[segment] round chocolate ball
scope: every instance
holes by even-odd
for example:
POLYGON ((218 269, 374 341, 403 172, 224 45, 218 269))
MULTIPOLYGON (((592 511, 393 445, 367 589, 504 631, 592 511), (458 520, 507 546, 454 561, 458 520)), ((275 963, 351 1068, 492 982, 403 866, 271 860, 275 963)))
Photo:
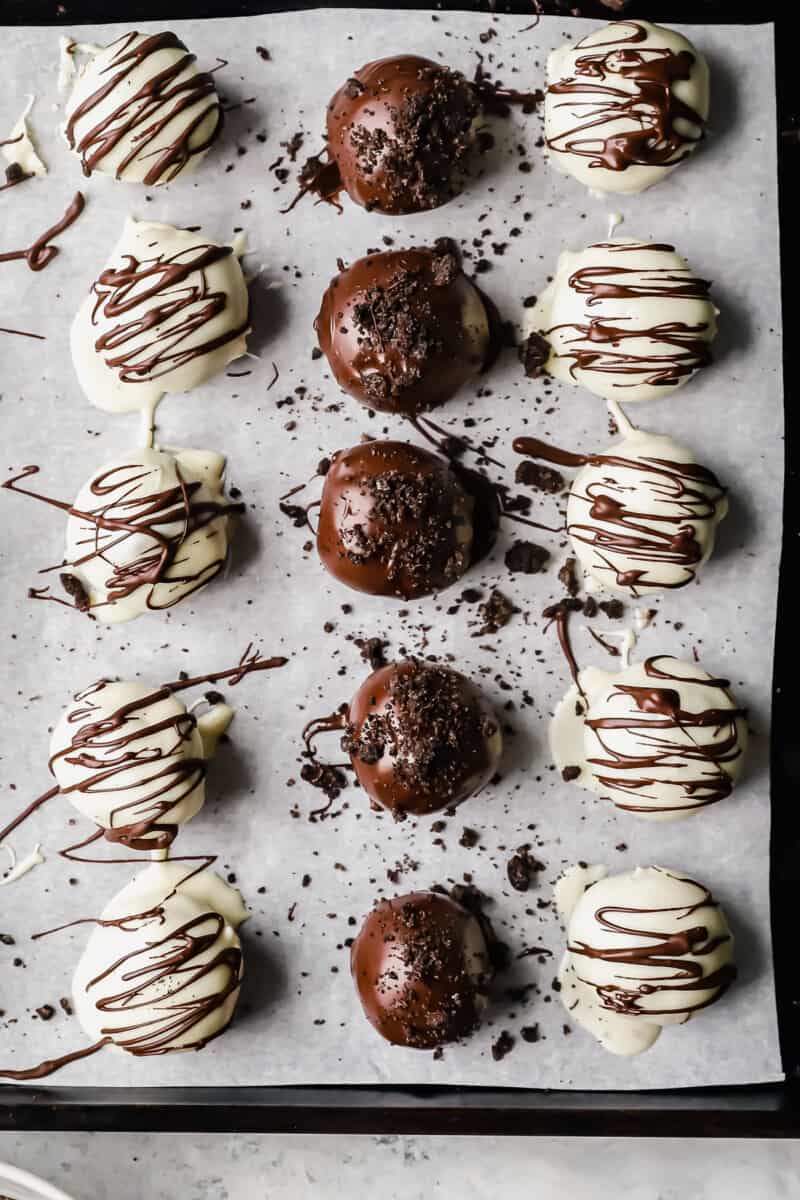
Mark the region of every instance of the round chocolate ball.
POLYGON ((393 1044, 418 1049, 431 1049, 466 1037, 477 1028, 486 1005, 493 973, 484 932, 476 916, 447 896, 434 892, 419 892, 379 902, 366 919, 351 951, 351 970, 366 1017, 382 1037, 393 1044))
POLYGON ((319 343, 340 386, 368 408, 411 416, 441 406, 484 368, 491 351, 490 323, 481 294, 462 270, 455 248, 445 241, 439 246, 369 254, 335 276, 325 293, 315 325, 319 343))
POLYGON ((376 595, 395 596, 407 599, 428 595, 446 587, 461 577, 470 565, 473 538, 472 499, 446 460, 420 447, 396 441, 372 441, 335 453, 325 479, 320 506, 316 546, 323 565, 341 582, 351 588, 376 595))
POLYGON ((349 707, 347 728, 343 741, 360 784, 375 803, 399 816, 409 813, 423 815, 457 804, 480 791, 495 773, 502 749, 501 725, 480 689, 462 674, 450 668, 413 659, 379 668, 360 686, 349 707))
POLYGON ((343 187, 354 202, 365 208, 387 214, 407 214, 433 209, 447 202, 459 190, 459 176, 474 139, 473 128, 479 109, 475 87, 458 72, 419 56, 405 55, 373 61, 354 73, 332 98, 327 111, 327 143, 330 156, 336 162, 343 187))

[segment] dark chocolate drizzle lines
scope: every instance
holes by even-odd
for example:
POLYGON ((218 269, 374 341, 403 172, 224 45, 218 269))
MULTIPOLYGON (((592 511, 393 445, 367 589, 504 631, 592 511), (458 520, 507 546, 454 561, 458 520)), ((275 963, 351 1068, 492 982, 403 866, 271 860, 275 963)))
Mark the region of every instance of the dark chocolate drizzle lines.
POLYGON ((174 33, 166 32, 150 36, 135 44, 138 35, 135 31, 124 35, 115 44, 118 48, 102 74, 108 78, 71 113, 65 128, 68 144, 81 155, 83 174, 88 176, 123 142, 129 142, 131 147, 118 164, 115 173, 118 180, 135 161, 153 160, 143 179, 147 186, 171 181, 184 169, 191 158, 206 151, 218 136, 223 120, 211 72, 196 72, 183 79, 179 78, 197 60, 174 33), (135 91, 128 82, 130 75, 151 56, 167 48, 182 52, 171 66, 152 74, 135 91), (119 97, 119 104, 77 139, 76 125, 115 92, 119 97), (186 121, 166 146, 157 144, 160 136, 175 118, 207 98, 208 102, 190 119, 186 121), (214 111, 218 117, 209 134, 195 146, 190 144, 195 132, 214 111))
MULTIPOLYGON (((675 386, 712 362, 710 343, 704 335, 709 327, 707 322, 664 321, 647 328, 630 324, 630 316, 621 315, 611 318, 591 317, 587 323, 562 323, 540 332, 546 339, 557 332, 562 334, 563 342, 555 351, 558 357, 571 359, 570 375, 574 378, 577 371, 631 377, 626 382, 616 381, 615 386, 622 388, 644 385, 656 387, 675 386), (626 343, 638 341, 645 344, 635 350, 626 349, 626 343)), ((694 276, 688 267, 632 267, 604 264, 579 269, 570 276, 568 284, 572 290, 587 295, 586 309, 604 300, 624 300, 643 297, 708 300, 711 282, 694 276)), ((597 249, 619 254, 652 250, 673 254, 675 248, 667 244, 611 243, 597 244, 597 249)))
POLYGON ((5 327, 0 327, 0 333, 28 338, 38 340, 46 340, 45 336, 33 332, 5 327))
POLYGON ((639 928, 629 920, 641 916, 667 916, 684 921, 703 908, 719 906, 708 890, 691 880, 684 880, 700 890, 700 899, 693 905, 650 909, 609 906, 600 907, 593 915, 599 926, 608 932, 643 939, 642 943, 631 946, 598 948, 579 941, 567 943, 572 955, 623 965, 626 969, 614 984, 598 985, 577 975, 581 982, 595 991, 602 1007, 620 1014, 647 1018, 676 1013, 688 1016, 714 1002, 736 977, 735 965, 728 963, 705 975, 703 963, 694 961, 709 956, 730 939, 729 933, 711 936, 706 926, 698 925, 672 932, 639 928), (683 1007, 641 1007, 641 1000, 663 993, 668 996, 687 994, 683 1007), (694 999, 692 992, 712 992, 704 1000, 694 999), (645 969, 641 977, 631 972, 637 968, 645 969))
POLYGON ((577 124, 546 141, 551 151, 588 158, 590 167, 622 172, 632 165, 670 168, 683 160, 704 135, 704 120, 699 113, 673 93, 674 82, 689 80, 696 60, 690 52, 654 46, 638 46, 647 39, 647 31, 639 22, 616 22, 607 27, 608 40, 586 46, 586 53, 577 58, 572 77, 552 83, 547 90, 555 105, 576 114, 577 124))
POLYGON ((680 588, 693 580, 705 553, 697 534, 699 525, 714 520, 726 490, 711 471, 699 465, 655 457, 632 458, 616 455, 577 455, 552 447, 536 438, 518 437, 513 444, 515 452, 565 466, 591 465, 609 469, 601 481, 592 482, 583 493, 572 490, 573 496, 587 504, 589 522, 569 522, 566 530, 573 540, 593 548, 618 586, 628 588, 635 597, 640 586, 668 589, 680 588), (628 506, 625 496, 632 490, 624 475, 632 472, 638 487, 648 489, 657 511, 644 512, 628 506), (677 580, 658 572, 660 567, 675 568, 681 573, 677 580), (624 570, 614 563, 617 554, 627 560, 624 570))
MULTIPOLYGON (((99 993, 93 1003, 99 1012, 118 1018, 130 1017, 130 1024, 112 1025, 102 1031, 121 1048, 136 1056, 152 1056, 169 1052, 173 1041, 181 1039, 181 1049, 200 1049, 211 1040, 210 1036, 192 1036, 192 1032, 239 989, 242 966, 242 952, 239 946, 222 946, 205 962, 201 957, 214 947, 227 924, 221 914, 209 911, 198 915, 163 936, 123 956, 86 985, 87 995, 112 979, 116 989, 105 995, 99 993), (191 994, 198 984, 216 972, 221 972, 223 981, 207 994, 191 994), (157 1014, 144 1021, 138 1014, 140 1009, 157 1008, 157 1014)), ((163 910, 153 919, 157 922, 163 920, 163 910)))
POLYGON ((739 707, 714 707, 697 711, 682 707, 680 692, 669 684, 717 689, 730 699, 728 679, 677 675, 657 665, 667 656, 647 658, 643 664, 644 673, 654 682, 643 687, 616 682, 612 696, 628 697, 633 711, 619 716, 585 717, 585 725, 595 733, 603 754, 586 759, 599 784, 608 792, 616 807, 633 812, 685 812, 705 807, 731 795, 734 782, 727 768, 743 754, 737 723, 747 714, 739 707), (673 788, 684 801, 670 805, 647 790, 657 785, 673 788), (700 740, 701 731, 712 731, 712 740, 700 740), (615 740, 618 733, 623 735, 620 744, 615 740), (678 741, 676 731, 684 736, 678 741))
POLYGON ((153 380, 235 340, 248 331, 249 319, 239 326, 200 341, 192 341, 206 326, 223 312, 227 303, 226 292, 211 290, 205 269, 233 253, 232 247, 207 244, 199 244, 166 257, 160 255, 140 261, 131 255, 124 255, 121 264, 104 269, 91 289, 95 298, 91 319, 95 327, 101 317, 109 326, 95 340, 95 349, 124 384, 153 380))
POLYGON ((69 722, 74 728, 69 744, 52 756, 49 763, 51 772, 59 761, 79 767, 84 775, 71 786, 60 788, 61 794, 67 796, 74 792, 90 795, 95 792, 131 792, 133 797, 112 810, 104 837, 110 842, 141 851, 166 848, 174 841, 179 827, 166 821, 167 815, 206 779, 207 763, 203 757, 184 755, 184 745, 192 740, 196 725, 194 715, 183 710, 154 721, 149 710, 172 695, 166 686, 132 700, 106 715, 95 700, 108 685, 108 681, 99 681, 75 696, 75 702, 81 706, 70 712, 69 722), (149 743, 164 733, 171 738, 163 748, 149 743), (151 769, 141 778, 138 771, 145 764, 151 769))
POLYGON ((26 261, 29 268, 36 272, 43 270, 59 253, 58 248, 50 243, 57 236, 71 226, 82 212, 85 206, 83 194, 77 191, 62 217, 42 234, 26 249, 0 253, 0 263, 21 260, 26 261))
POLYGON ((102 1049, 111 1042, 111 1038, 105 1036, 98 1041, 91 1045, 42 1062, 34 1067, 25 1069, 0 1069, 0 1077, 17 1081, 31 1081, 47 1077, 70 1063, 93 1055, 102 1049))
POLYGON ((149 491, 143 484, 151 470, 157 475, 158 469, 145 463, 134 462, 116 466, 97 475, 89 487, 97 502, 97 506, 84 510, 20 486, 20 481, 38 473, 38 466, 30 466, 2 484, 4 488, 26 495, 60 509, 85 524, 85 534, 80 540, 85 549, 73 560, 45 570, 76 569, 97 558, 108 564, 109 575, 104 581, 107 599, 90 605, 76 597, 76 607, 83 611, 114 604, 128 597, 141 587, 149 587, 146 603, 147 610, 155 611, 171 607, 209 582, 224 567, 225 557, 216 559, 194 574, 180 573, 180 549, 188 537, 206 526, 217 517, 243 511, 243 504, 195 499, 202 484, 198 481, 184 482, 176 462, 177 485, 158 491, 149 491), (129 561, 115 562, 111 554, 120 554, 120 548, 132 542, 135 547, 141 544, 129 561), (158 603, 155 588, 162 583, 176 589, 175 594, 158 603))
MULTIPOLYGON (((210 1034, 192 1034, 218 1009, 222 1008, 240 986, 243 963, 241 947, 222 945, 204 961, 202 957, 213 951, 225 928, 225 917, 214 911, 201 912, 160 937, 146 938, 143 945, 121 956, 86 984, 87 996, 96 988, 95 1009, 119 1022, 101 1029, 102 1037, 89 1046, 22 1070, 0 1070, 0 1077, 23 1081, 43 1078, 74 1061, 87 1057, 112 1043, 138 1057, 166 1054, 173 1050, 200 1049, 223 1030, 210 1034), (220 980, 206 993, 197 985, 217 974, 220 980), (151 1008, 155 1013, 143 1020, 141 1010, 151 1008), (111 985, 108 994, 102 994, 102 984, 111 985)), ((202 856, 171 860, 199 863, 152 909, 116 918, 92 918, 87 921, 75 921, 35 937, 42 937, 86 922, 128 933, 140 933, 143 925, 163 926, 166 919, 166 905, 180 887, 211 864, 214 857, 202 856)))
MULTIPOLYGON (((0 842, 47 800, 58 794, 131 791, 132 799, 112 810, 109 829, 101 830, 104 839, 132 850, 146 851, 168 848, 177 836, 178 826, 168 821, 169 813, 204 780, 207 770, 206 758, 183 755, 184 744, 191 740, 197 722, 193 714, 185 710, 154 722, 147 710, 179 691, 201 684, 225 681, 234 687, 250 673, 283 667, 289 660, 276 656, 264 659, 249 644, 235 668, 169 682, 103 716, 97 698, 110 681, 101 679, 75 695, 76 707, 68 719, 75 728, 69 743, 49 759, 50 771, 59 759, 80 767, 86 774, 69 787, 54 787, 35 800, 0 832, 0 842), (171 739, 164 748, 148 745, 150 738, 166 733, 171 739), (145 765, 151 769, 144 778, 137 777, 136 768, 145 765)), ((99 833, 63 853, 65 857, 100 837, 99 833)))

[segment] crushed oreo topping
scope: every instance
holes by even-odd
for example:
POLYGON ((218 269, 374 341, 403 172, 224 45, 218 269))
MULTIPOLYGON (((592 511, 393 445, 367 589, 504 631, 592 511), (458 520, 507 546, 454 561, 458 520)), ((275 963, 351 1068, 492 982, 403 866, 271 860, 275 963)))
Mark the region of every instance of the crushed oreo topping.
POLYGON ((550 346, 546 339, 536 332, 532 332, 524 339, 519 348, 519 359, 523 366, 525 375, 529 378, 537 378, 543 373, 544 367, 550 355, 550 346))
POLYGON ((464 691, 464 678, 450 669, 412 659, 408 669, 393 675, 388 686, 390 702, 382 712, 369 714, 359 727, 349 724, 342 740, 342 749, 367 765, 377 763, 386 753, 392 758, 394 774, 404 786, 440 796, 457 796, 463 786, 465 749, 489 740, 498 731, 495 719, 481 710, 476 698, 464 691))
POLYGON ((545 567, 550 557, 550 552, 545 548, 526 541, 516 541, 505 554, 505 566, 513 573, 535 574, 541 572, 545 567))

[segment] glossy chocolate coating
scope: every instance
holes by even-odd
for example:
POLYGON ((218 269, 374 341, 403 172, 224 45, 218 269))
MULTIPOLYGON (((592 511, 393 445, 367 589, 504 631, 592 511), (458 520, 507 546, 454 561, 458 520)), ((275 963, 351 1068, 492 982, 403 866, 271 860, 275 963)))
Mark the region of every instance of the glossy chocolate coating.
POLYGON ((366 442, 334 455, 323 486, 316 545, 323 565, 345 586, 376 595, 396 596, 409 599, 433 593, 454 583, 471 565, 473 502, 446 460, 416 445, 393 441, 366 442))
POLYGON ((408 55, 377 60, 362 67, 334 94, 327 111, 327 142, 330 155, 337 164, 343 187, 354 202, 366 208, 388 214, 406 214, 430 210, 447 202, 458 190, 457 174, 472 145, 472 126, 479 109, 475 89, 461 74, 424 58, 408 55))
POLYGON ((503 743, 499 723, 481 690, 466 677, 448 667, 412 660, 388 665, 375 671, 360 687, 350 704, 344 748, 348 751, 359 782, 375 803, 399 815, 407 813, 425 815, 459 803, 482 789, 495 772, 503 743))
POLYGON ((382 1037, 394 1044, 419 1049, 432 1049, 468 1036, 478 1027, 493 975, 486 942, 479 920, 448 896, 434 892, 420 892, 379 902, 365 921, 351 951, 351 970, 366 1017, 382 1037))
POLYGON ((366 255, 334 277, 325 293, 315 325, 319 343, 340 386, 368 408, 412 416, 443 404, 482 370, 491 352, 490 325, 481 295, 461 269, 456 253, 446 243, 437 247, 400 250, 366 255))

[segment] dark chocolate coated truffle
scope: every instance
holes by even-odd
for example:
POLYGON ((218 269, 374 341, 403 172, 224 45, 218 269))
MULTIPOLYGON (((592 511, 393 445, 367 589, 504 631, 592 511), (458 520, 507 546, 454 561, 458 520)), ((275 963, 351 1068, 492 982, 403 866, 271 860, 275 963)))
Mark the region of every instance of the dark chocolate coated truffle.
POLYGON ((327 110, 327 143, 330 156, 336 162, 344 189, 355 203, 385 214, 406 214, 430 210, 447 202, 458 190, 458 176, 473 143, 473 123, 480 110, 475 88, 461 74, 422 57, 407 55, 376 60, 359 69, 332 98, 327 110))
POLYGON ((320 503, 317 548, 322 563, 342 584, 375 595, 396 596, 409 599, 431 594, 454 583, 467 570, 471 562, 473 501, 446 460, 420 447, 396 441, 372 441, 335 453, 327 473, 320 503))
POLYGON ((498 720, 480 689, 462 674, 448 667, 413 659, 379 668, 363 682, 350 704, 344 744, 361 785, 373 801, 399 815, 431 813, 459 803, 482 789, 495 772, 503 744, 498 720))
POLYGON ((483 929, 476 916, 447 896, 436 892, 419 892, 379 902, 366 919, 351 951, 351 969, 366 1017, 382 1037, 393 1044, 418 1049, 431 1049, 469 1036, 478 1026, 486 1004, 493 974, 483 929))
POLYGON ((443 404, 484 368, 491 351, 490 325, 483 299, 461 268, 455 246, 445 241, 438 246, 369 254, 338 274, 326 290, 315 325, 320 345, 340 386, 368 408, 412 416, 443 404))

